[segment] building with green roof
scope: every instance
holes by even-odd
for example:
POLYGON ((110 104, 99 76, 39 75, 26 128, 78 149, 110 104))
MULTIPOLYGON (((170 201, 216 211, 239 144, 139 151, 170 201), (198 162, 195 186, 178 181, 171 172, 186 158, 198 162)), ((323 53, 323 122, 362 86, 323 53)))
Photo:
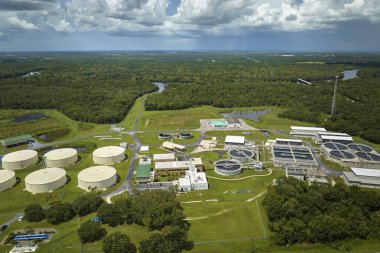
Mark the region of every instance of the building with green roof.
POLYGON ((28 134, 27 135, 23 135, 11 137, 0 140, 1 144, 6 147, 9 148, 7 147, 19 146, 17 145, 28 144, 34 142, 34 140, 32 136, 28 134))
POLYGON ((142 183, 147 183, 152 181, 151 174, 151 165, 149 164, 140 164, 137 169, 137 173, 136 178, 137 176, 137 181, 139 184, 142 183))

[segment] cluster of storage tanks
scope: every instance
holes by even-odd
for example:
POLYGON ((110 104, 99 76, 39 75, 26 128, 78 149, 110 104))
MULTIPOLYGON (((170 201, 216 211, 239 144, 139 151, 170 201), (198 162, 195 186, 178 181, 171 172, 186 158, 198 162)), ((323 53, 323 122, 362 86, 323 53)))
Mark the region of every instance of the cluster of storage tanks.
MULTIPOLYGON (((78 154, 76 149, 70 148, 63 148, 47 152, 43 157, 45 168, 32 172, 25 177, 25 184, 26 190, 34 194, 38 193, 49 192, 64 186, 67 182, 66 170, 62 168, 75 164, 78 160, 78 154)), ((106 165, 118 163, 125 159, 125 152, 124 148, 113 146, 97 148, 93 153, 93 162, 102 166, 93 166, 83 170, 78 175, 78 187, 87 191, 94 189, 103 190, 115 184, 117 180, 117 174, 115 168, 106 165)), ((31 150, 23 150, 10 153, 6 155, 2 158, 2 164, 3 170, 0 170, 0 192, 8 189, 12 187, 16 184, 16 175, 14 171, 26 168, 36 164, 39 160, 37 151, 31 150)))

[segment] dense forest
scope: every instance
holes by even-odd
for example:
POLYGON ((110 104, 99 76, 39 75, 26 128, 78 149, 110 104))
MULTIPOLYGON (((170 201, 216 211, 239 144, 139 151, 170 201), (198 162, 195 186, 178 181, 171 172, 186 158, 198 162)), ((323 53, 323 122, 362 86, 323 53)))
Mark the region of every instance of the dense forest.
POLYGON ((329 244, 339 241, 351 238, 355 238, 366 239, 370 237, 380 239, 380 193, 375 191, 367 190, 363 190, 357 186, 350 187, 340 182, 334 186, 323 184, 322 185, 314 184, 310 186, 305 182, 290 177, 278 179, 278 184, 270 187, 263 203, 268 215, 269 221, 269 228, 274 232, 273 239, 276 244, 283 245, 307 242, 312 243, 324 243, 329 244))
POLYGON ((369 54, 346 54, 306 53, 293 55, 276 53, 218 52, 134 52, 91 52, 87 53, 52 53, 0 55, 0 108, 25 109, 57 109, 76 120, 99 123, 112 123, 121 121, 128 112, 137 97, 158 90, 151 81, 162 81, 168 83, 168 87, 163 93, 151 95, 146 103, 146 110, 161 110, 182 109, 202 105, 211 105, 219 107, 280 106, 288 109, 279 116, 293 119, 311 122, 329 129, 360 136, 375 143, 380 143, 380 83, 380 57, 369 54), (337 115, 330 119, 331 105, 335 75, 342 77, 342 70, 359 68, 359 78, 345 81, 339 81, 337 100, 337 115), (312 82, 309 86, 297 83, 297 77, 312 82), (31 71, 39 71, 39 75, 23 77, 31 71))

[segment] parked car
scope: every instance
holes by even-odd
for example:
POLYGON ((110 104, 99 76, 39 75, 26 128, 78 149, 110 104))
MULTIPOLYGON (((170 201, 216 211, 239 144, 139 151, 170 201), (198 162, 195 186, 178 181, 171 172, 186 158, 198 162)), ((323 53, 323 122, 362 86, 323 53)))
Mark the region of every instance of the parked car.
POLYGON ((8 226, 9 225, 4 225, 0 227, 0 232, 4 231, 8 226))

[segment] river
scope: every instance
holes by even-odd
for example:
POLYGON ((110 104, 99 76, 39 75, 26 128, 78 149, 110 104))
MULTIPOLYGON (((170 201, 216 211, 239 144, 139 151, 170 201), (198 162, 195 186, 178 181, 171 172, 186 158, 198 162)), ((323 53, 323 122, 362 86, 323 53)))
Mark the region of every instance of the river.
POLYGON ((168 84, 161 82, 153 82, 153 84, 154 84, 160 89, 156 92, 160 93, 166 89, 166 85, 168 84))
POLYGON ((357 78, 359 77, 357 75, 358 69, 354 69, 352 70, 346 70, 342 72, 343 74, 344 75, 342 80, 347 80, 357 78))

